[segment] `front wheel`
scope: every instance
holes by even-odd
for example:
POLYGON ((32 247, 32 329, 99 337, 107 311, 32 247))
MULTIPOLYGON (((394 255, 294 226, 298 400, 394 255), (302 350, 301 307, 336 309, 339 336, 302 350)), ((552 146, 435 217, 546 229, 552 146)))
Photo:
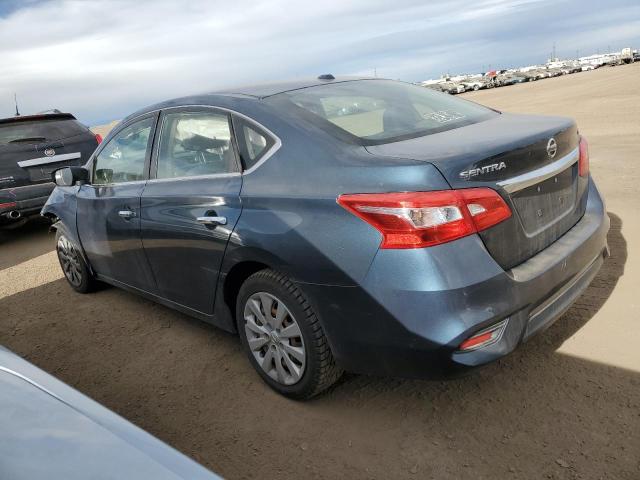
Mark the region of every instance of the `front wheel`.
POLYGON ((78 249, 74 244, 60 229, 56 234, 56 250, 59 262, 68 283, 74 290, 80 293, 87 293, 93 290, 96 282, 78 249))
POLYGON ((317 316, 300 290, 286 276, 271 270, 262 270, 249 277, 241 287, 237 300, 236 313, 238 329, 242 344, 252 365, 268 385, 280 394, 297 399, 306 399, 314 396, 331 386, 342 375, 342 371, 336 364, 324 333, 317 316))

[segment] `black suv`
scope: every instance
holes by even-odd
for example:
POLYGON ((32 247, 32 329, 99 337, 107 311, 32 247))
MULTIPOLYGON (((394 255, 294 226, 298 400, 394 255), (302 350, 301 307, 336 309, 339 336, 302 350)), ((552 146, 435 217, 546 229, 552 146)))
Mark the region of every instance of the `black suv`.
POLYGON ((51 113, 45 113, 28 116, 18 116, 0 120, 0 226, 15 225, 23 222, 30 216, 37 215, 55 186, 52 179, 52 172, 61 167, 71 165, 84 165, 101 140, 101 136, 94 134, 77 120, 73 115, 55 110, 51 113))

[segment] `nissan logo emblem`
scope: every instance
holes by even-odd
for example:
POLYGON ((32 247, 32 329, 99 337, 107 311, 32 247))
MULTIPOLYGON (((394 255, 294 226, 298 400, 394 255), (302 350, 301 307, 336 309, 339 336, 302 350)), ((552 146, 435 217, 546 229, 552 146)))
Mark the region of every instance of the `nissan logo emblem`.
POLYGON ((549 157, 550 159, 554 158, 557 152, 557 143, 556 141, 553 137, 549 139, 546 149, 549 157))
POLYGON ((55 151, 53 148, 48 148, 44 150, 44 153, 45 155, 50 157, 55 155, 56 152, 55 151))

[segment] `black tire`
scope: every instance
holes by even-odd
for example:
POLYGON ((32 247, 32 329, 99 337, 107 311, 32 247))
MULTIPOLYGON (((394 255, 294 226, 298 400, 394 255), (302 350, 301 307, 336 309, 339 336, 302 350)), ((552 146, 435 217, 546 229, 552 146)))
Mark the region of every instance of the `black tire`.
MULTIPOLYGON (((343 372, 335 361, 322 327, 316 314, 299 288, 284 275, 266 268, 250 276, 241 286, 236 303, 236 316, 239 335, 244 349, 252 365, 265 382, 273 389, 284 396, 296 399, 308 399, 327 389, 339 379, 343 372), (304 369, 298 381, 292 384, 285 384, 271 377, 257 361, 250 347, 246 332, 245 307, 249 308, 248 302, 252 296, 265 293, 273 297, 279 309, 280 301, 290 314, 289 321, 297 323, 301 334, 305 361, 304 369)), ((268 343, 265 348, 282 348, 268 343)), ((277 357, 273 357, 274 366, 277 357)), ((286 366, 282 359, 281 366, 286 366)))
POLYGON ((82 256, 77 245, 65 234, 64 230, 58 229, 56 233, 56 251, 61 268, 68 283, 76 292, 85 294, 94 290, 96 286, 97 282, 91 273, 82 256))

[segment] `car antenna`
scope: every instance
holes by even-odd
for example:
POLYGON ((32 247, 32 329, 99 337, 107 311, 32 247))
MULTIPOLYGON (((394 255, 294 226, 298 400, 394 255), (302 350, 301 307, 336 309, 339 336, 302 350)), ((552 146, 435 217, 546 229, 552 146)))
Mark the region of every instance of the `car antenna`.
POLYGON ((16 110, 16 116, 20 116, 19 110, 18 107, 17 99, 17 95, 18 94, 14 93, 14 99, 16 110))

